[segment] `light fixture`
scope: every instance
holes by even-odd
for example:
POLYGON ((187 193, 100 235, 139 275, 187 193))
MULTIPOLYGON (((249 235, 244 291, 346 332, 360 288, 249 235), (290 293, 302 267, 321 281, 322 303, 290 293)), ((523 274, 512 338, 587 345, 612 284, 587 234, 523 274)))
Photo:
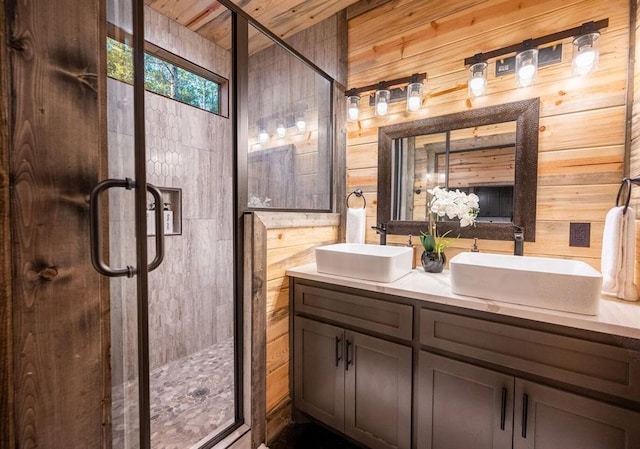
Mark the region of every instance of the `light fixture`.
POLYGON ((283 121, 278 121, 278 123, 276 127, 276 134, 279 139, 281 139, 285 137, 286 135, 286 128, 283 121))
POLYGON ((269 140, 269 135, 267 131, 264 128, 260 130, 258 137, 260 143, 263 144, 267 143, 269 140))
POLYGON ((470 97, 478 97, 483 95, 486 93, 487 81, 487 70, 488 64, 485 62, 478 62, 470 66, 469 71, 468 91, 470 97))
POLYGON ((522 87, 530 86, 535 82, 538 67, 562 62, 562 40, 573 37, 573 60, 572 65, 574 74, 583 75, 597 69, 599 53, 598 48, 599 30, 608 27, 609 18, 596 21, 592 21, 584 23, 580 26, 568 29, 518 43, 487 52, 480 53, 464 59, 464 64, 469 67, 469 96, 477 96, 476 92, 480 92, 482 83, 486 86, 486 70, 482 70, 485 81, 475 79, 480 77, 481 72, 476 64, 496 58, 496 77, 515 72, 518 85, 522 87), (541 47, 547 44, 552 44, 551 46, 541 47), (517 56, 506 56, 510 54, 517 56))
POLYGON ((306 127, 306 123, 304 119, 304 117, 297 117, 296 120, 296 127, 299 133, 300 132, 301 133, 305 131, 306 127))
POLYGON ((355 91, 355 89, 351 89, 347 95, 347 115, 349 120, 353 121, 358 120, 359 116, 359 107, 360 97, 355 91))
POLYGON ((573 58, 572 62, 573 74, 581 76, 587 74, 596 70, 598 66, 599 58, 598 40, 600 36, 600 32, 589 32, 577 37, 573 41, 573 58))
POLYGON ((375 114, 377 117, 386 116, 388 112, 388 106, 390 101, 391 95, 384 82, 380 82, 378 88, 375 93, 375 114))
POLYGON ((527 87, 533 85, 537 77, 538 61, 538 48, 531 48, 522 51, 516 55, 515 66, 516 76, 516 80, 519 87, 527 87))
POLYGON ((406 105, 406 110, 409 112, 415 112, 419 110, 421 106, 422 102, 423 88, 424 86, 420 79, 418 74, 413 74, 411 79, 406 89, 406 96, 407 100, 406 105))
POLYGON ((406 111, 411 112, 418 111, 422 105, 424 86, 427 77, 427 73, 415 73, 413 75, 388 81, 381 81, 377 83, 358 88, 353 88, 346 91, 347 118, 351 121, 358 120, 359 116, 359 105, 362 93, 375 91, 375 94, 369 95, 369 106, 375 106, 375 115, 378 117, 386 116, 389 111, 389 104, 401 101, 406 101, 406 111), (402 85, 404 87, 392 87, 402 85))

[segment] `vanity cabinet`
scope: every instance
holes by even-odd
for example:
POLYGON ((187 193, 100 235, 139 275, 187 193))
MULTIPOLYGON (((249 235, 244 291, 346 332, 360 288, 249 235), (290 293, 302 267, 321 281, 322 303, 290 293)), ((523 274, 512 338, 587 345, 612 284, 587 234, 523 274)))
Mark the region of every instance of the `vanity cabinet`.
POLYGON ((418 403, 418 426, 417 431, 418 449, 450 449, 472 447, 478 449, 563 449, 570 448, 593 449, 634 449, 640 446, 640 413, 635 412, 488 369, 421 351, 417 391, 418 403))
POLYGON ((508 375, 440 356, 420 350, 419 369, 416 396, 418 404, 417 437, 419 449, 448 449, 463 448, 486 449, 512 449, 514 382, 514 378, 508 375))
POLYGON ((294 375, 294 405, 299 410, 372 449, 411 449, 412 387, 412 347, 389 340, 383 334, 412 336, 412 307, 308 286, 296 286, 295 293, 296 314, 307 314, 294 317, 293 369, 294 375), (328 319, 342 326, 320 321, 328 319), (383 336, 366 335, 367 331, 383 336))
POLYGON ((400 448, 415 449, 568 449, 640 449, 640 340, 467 309, 382 293, 376 284, 371 291, 294 278, 292 285, 292 359, 295 408, 372 449, 400 448))

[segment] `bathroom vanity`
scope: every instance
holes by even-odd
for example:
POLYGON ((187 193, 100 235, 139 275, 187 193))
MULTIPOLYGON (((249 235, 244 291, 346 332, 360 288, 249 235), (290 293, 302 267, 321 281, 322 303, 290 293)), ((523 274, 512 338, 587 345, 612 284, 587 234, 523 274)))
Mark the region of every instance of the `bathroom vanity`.
POLYGON ((598 316, 580 315, 454 295, 450 289, 448 273, 430 274, 418 269, 390 284, 318 273, 314 264, 287 270, 291 280, 291 360, 294 409, 372 449, 539 448, 640 449, 640 304, 602 299, 598 316))

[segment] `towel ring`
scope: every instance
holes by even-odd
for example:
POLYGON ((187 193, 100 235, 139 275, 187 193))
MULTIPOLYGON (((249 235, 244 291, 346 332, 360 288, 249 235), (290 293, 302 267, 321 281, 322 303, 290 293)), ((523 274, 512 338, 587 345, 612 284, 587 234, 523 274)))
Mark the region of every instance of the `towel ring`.
POLYGON ((355 191, 350 193, 346 198, 346 205, 348 209, 349 207, 349 200, 352 195, 354 195, 357 197, 361 198, 364 202, 363 209, 365 209, 367 203, 363 193, 361 189, 356 189, 355 191))
POLYGON ((628 208, 630 203, 631 195, 632 179, 625 177, 622 181, 617 194, 616 201, 616 207, 620 206, 620 200, 623 189, 626 185, 627 190, 626 193, 626 197, 623 211, 623 215, 626 214, 628 208))

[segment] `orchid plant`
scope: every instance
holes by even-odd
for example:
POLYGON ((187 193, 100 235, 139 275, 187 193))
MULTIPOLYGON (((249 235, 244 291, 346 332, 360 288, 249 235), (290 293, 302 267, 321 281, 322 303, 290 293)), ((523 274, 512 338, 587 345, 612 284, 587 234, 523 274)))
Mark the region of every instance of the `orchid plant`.
POLYGON ((467 194, 457 189, 452 191, 437 186, 426 191, 431 195, 428 214, 429 222, 429 233, 421 233, 420 240, 424 248, 425 252, 434 252, 440 255, 443 250, 449 246, 451 242, 444 238, 450 231, 441 236, 437 236, 436 227, 436 217, 447 217, 450 219, 459 219, 461 227, 465 227, 475 225, 477 216, 479 212, 479 197, 473 193, 467 194))

